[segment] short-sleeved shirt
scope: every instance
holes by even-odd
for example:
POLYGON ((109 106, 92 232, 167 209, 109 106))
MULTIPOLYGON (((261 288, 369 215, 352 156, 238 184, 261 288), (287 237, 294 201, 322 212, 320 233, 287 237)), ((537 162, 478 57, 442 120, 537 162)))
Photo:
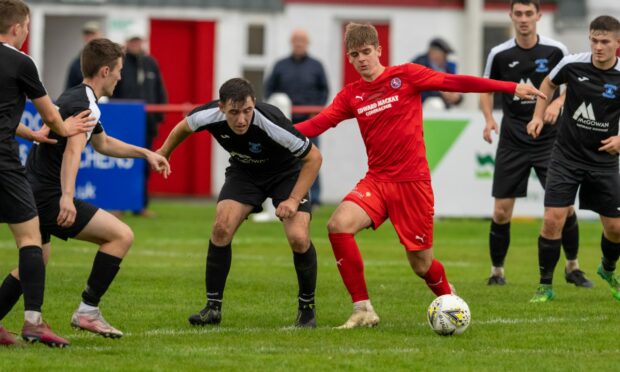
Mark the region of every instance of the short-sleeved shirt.
POLYGON ((15 169, 23 168, 19 156, 19 147, 14 135, 22 116, 26 99, 36 99, 48 95, 40 80, 37 69, 32 59, 9 44, 0 43, 0 170, 15 169))
MULTIPOLYGON (((513 38, 493 48, 489 54, 484 72, 484 77, 501 80, 527 84, 538 87, 549 73, 569 51, 562 43, 539 35, 537 44, 533 47, 528 49, 521 48, 513 38)), ((552 125, 545 126, 539 137, 535 139, 528 135, 526 128, 533 115, 536 100, 527 100, 521 99, 514 95, 503 93, 502 98, 502 106, 503 114, 499 145, 515 149, 539 149, 547 151, 551 148, 556 136, 556 127, 552 125)))
MULTIPOLYGON (((63 156, 67 142, 66 138, 58 135, 51 131, 49 137, 57 140, 57 144, 50 144, 46 143, 33 145, 29 153, 26 165, 28 179, 32 185, 35 192, 35 198, 38 198, 37 191, 43 190, 55 193, 61 192, 61 184, 60 175, 63 156)), ((97 121, 96 126, 90 131, 85 134, 89 141, 93 134, 97 134, 103 132, 103 127, 100 121, 101 112, 97 104, 97 98, 93 90, 90 86, 84 84, 80 84, 65 91, 59 98, 56 103, 59 108, 60 114, 63 120, 67 118, 78 114, 85 110, 91 110, 90 116, 95 117, 97 121)))
POLYGON ((235 134, 227 123, 224 113, 219 110, 218 100, 214 100, 192 111, 186 118, 190 128, 195 132, 205 130, 209 131, 215 139, 230 155, 229 160, 231 167, 243 170, 250 174, 265 177, 294 169, 301 169, 300 159, 304 158, 309 152, 311 148, 311 142, 296 130, 288 119, 274 106, 261 102, 257 102, 250 125, 246 133, 242 135, 235 134))
POLYGON ((559 120, 557 140, 552 153, 552 159, 560 160, 578 168, 594 171, 601 171, 618 172, 618 155, 614 155, 598 150, 603 145, 601 141, 610 137, 618 135, 620 115, 620 67, 618 62, 611 68, 607 70, 601 70, 592 65, 592 53, 582 53, 565 57, 551 72, 549 78, 554 85, 567 84, 566 98, 563 112, 559 120))

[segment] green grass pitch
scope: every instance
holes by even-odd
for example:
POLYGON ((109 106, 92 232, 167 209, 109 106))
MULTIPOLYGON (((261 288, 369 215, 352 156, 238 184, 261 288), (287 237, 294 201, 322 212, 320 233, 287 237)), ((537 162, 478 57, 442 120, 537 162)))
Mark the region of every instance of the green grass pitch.
MULTIPOLYGON (((48 269, 44 316, 56 331, 73 342, 69 349, 55 350, 38 344, 18 349, 0 349, 0 371, 39 370, 242 370, 389 370, 612 370, 619 366, 618 326, 619 302, 614 301, 605 283, 594 275, 600 256, 600 222, 581 220, 581 266, 596 286, 588 291, 564 283, 562 257, 555 277, 556 300, 547 304, 528 304, 537 284, 537 238, 541 221, 513 222, 511 246, 506 267, 508 285, 502 288, 486 286, 490 265, 488 254, 488 220, 437 220, 435 228, 435 255, 444 263, 449 278, 471 308, 473 321, 463 336, 441 337, 433 333, 426 323, 426 308, 434 296, 408 266, 403 251, 389 223, 375 232, 365 231, 357 236, 365 262, 367 281, 372 301, 382 321, 376 329, 332 330, 346 320, 351 311, 350 299, 340 279, 326 234, 325 224, 333 208, 325 207, 315 214, 312 223, 313 241, 318 250, 319 270, 317 297, 317 330, 291 329, 296 313, 296 282, 291 253, 279 223, 256 224, 249 221, 242 226, 233 243, 233 262, 226 289, 222 325, 214 328, 192 328, 186 317, 204 306, 204 276, 206 249, 214 214, 213 203, 173 201, 156 201, 153 207, 159 216, 151 221, 128 216, 124 219, 134 230, 137 239, 114 283, 100 305, 107 320, 126 333, 121 340, 111 340, 71 329, 69 323, 90 270, 96 247, 82 242, 53 240, 54 248, 48 269)), ((17 252, 7 227, 0 228, 0 281, 17 262, 17 252)), ((22 301, 2 323, 12 331, 19 331, 22 323, 22 301)))

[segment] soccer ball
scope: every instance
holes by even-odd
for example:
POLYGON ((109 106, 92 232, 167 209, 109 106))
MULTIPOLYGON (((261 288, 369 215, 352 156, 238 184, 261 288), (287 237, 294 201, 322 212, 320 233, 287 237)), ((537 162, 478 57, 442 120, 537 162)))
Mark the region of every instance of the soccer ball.
POLYGON ((446 294, 438 297, 429 305, 427 312, 427 317, 430 327, 438 334, 444 336, 455 335, 462 334, 467 328, 471 320, 471 316, 469 308, 466 302, 458 296, 450 294, 446 294))

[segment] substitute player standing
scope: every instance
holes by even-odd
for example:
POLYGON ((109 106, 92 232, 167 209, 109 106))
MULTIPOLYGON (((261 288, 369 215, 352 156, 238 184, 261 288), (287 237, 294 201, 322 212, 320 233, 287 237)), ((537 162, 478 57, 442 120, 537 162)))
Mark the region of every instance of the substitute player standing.
POLYGON ((254 89, 246 79, 234 78, 224 83, 219 89, 219 100, 215 100, 194 110, 174 128, 158 152, 169 158, 175 148, 193 132, 207 130, 230 155, 230 165, 226 170, 225 182, 220 192, 207 255, 205 276, 207 304, 205 308, 189 317, 189 322, 193 325, 220 324, 221 320, 221 308, 226 280, 231 264, 231 242, 236 231, 250 213, 260 212, 262 203, 269 197, 273 200, 277 215, 282 221, 286 236, 293 251, 293 258, 299 286, 297 319, 294 324, 299 327, 315 327, 314 293, 316 285, 317 267, 316 252, 309 236, 311 204, 307 193, 318 173, 322 159, 319 150, 306 138, 299 133, 276 107, 265 103, 256 102, 254 89))
POLYGON ((340 204, 328 222, 329 237, 340 273, 354 303, 354 312, 341 328, 378 325, 379 318, 372 307, 366 287, 362 258, 354 237, 359 231, 371 227, 375 230, 389 217, 407 253, 407 257, 414 272, 425 280, 430 289, 438 296, 452 293, 443 266, 432 254, 434 201, 423 137, 421 92, 426 90, 439 91, 474 92, 500 91, 529 99, 541 93, 532 86, 468 76, 440 73, 417 64, 408 64, 386 67, 380 63, 381 50, 376 29, 370 24, 349 23, 345 33, 345 44, 349 61, 361 75, 361 79, 344 87, 335 98, 332 104, 315 117, 295 126, 301 133, 312 138, 347 119, 356 118, 365 144, 368 158, 368 173, 340 204))
MULTIPOLYGON (((0 222, 8 224, 19 249, 19 266, 22 273, 21 283, 13 276, 9 275, 4 281, 16 291, 24 292, 25 321, 21 333, 23 338, 32 341, 39 341, 50 346, 64 347, 69 343, 64 339, 54 334, 50 328, 42 319, 41 310, 43 303, 45 280, 45 270, 37 212, 33 195, 19 157, 19 148, 15 136, 27 97, 31 99, 44 122, 60 136, 69 136, 91 129, 94 125, 86 112, 68 120, 64 124, 41 82, 35 65, 30 57, 19 51, 27 37, 29 31, 30 15, 29 7, 22 0, 0 0, 0 87, 0 169, 0 222)), ((13 335, 0 325, 0 345, 12 345, 17 342, 13 335)), ((0 289, 0 321, 5 316, 13 305, 9 307, 3 298, 6 293, 0 289)), ((24 136, 28 130, 23 124, 19 129, 26 129, 19 135, 24 136)), ((33 137, 30 130, 30 139, 41 139, 41 137, 33 137)))
MULTIPOLYGON (((511 94, 502 94, 502 128, 496 155, 492 194, 494 198, 494 208, 489 237, 489 245, 492 264, 492 271, 487 283, 491 285, 505 285, 504 264, 510 242, 510 225, 516 198, 526 196, 528 181, 533 168, 543 188, 545 187, 547 168, 556 134, 555 126, 545 127, 539 139, 535 140, 528 135, 526 129, 527 123, 531 120, 536 100, 520 99, 511 94)), ((516 37, 493 48, 489 54, 483 77, 501 80, 525 83, 538 87, 551 69, 569 52, 563 44, 537 34, 537 23, 541 17, 539 0, 511 0, 510 17, 514 27, 516 37)), ((562 242, 566 257, 565 280, 578 286, 589 288, 593 285, 579 268, 577 258, 579 242, 579 233, 576 214, 572 208, 562 233, 562 242)), ((483 93, 480 97, 481 108, 486 121, 483 137, 487 142, 492 143, 491 133, 498 133, 498 126, 493 117, 493 93, 483 93)), ((553 100, 545 112, 544 120, 555 124, 565 97, 561 95, 553 100)))
MULTIPOLYGON (((123 336, 122 332, 113 327, 104 319, 98 306, 101 298, 105 293, 119 270, 121 262, 133 242, 133 233, 128 226, 109 213, 75 197, 75 183, 80 164, 81 154, 88 142, 100 153, 108 156, 128 158, 145 158, 154 169, 167 176, 169 172, 169 165, 164 157, 146 149, 128 144, 107 135, 99 121, 93 131, 66 139, 51 133, 50 138, 55 139, 56 143, 33 144, 27 162, 27 176, 33 190, 39 215, 44 256, 48 258, 51 251, 51 234, 64 240, 70 238, 94 243, 99 246, 86 287, 82 294, 82 301, 70 320, 73 326, 107 337, 117 338, 123 336)), ((62 117, 69 117, 87 109, 91 110, 93 116, 98 120, 101 114, 97 102, 99 97, 110 96, 121 76, 123 54, 120 46, 106 39, 95 39, 85 46, 81 55, 81 63, 84 81, 64 92, 56 102, 62 117)), ((21 294, 15 290, 11 295, 3 298, 4 306, 13 306, 21 294)), ((3 284, 0 293, 10 293, 12 286, 3 284)), ((22 267, 11 272, 11 277, 18 278, 22 267)))
MULTIPOLYGON (((618 135, 620 116, 620 66, 616 52, 620 44, 620 22, 615 18, 608 16, 599 16, 591 22, 589 35, 591 52, 567 56, 555 67, 541 85, 541 89, 549 98, 562 83, 567 85, 566 98, 548 170, 545 198, 545 210, 543 226, 538 241, 538 249, 540 276, 540 285, 531 302, 548 302, 556 296, 552 288, 553 272, 559 259, 562 230, 579 190, 580 208, 591 210, 599 214, 603 227, 603 233, 601 238, 602 262, 597 272, 609 285, 615 299, 620 300, 620 281, 615 271, 616 263, 620 255, 620 179, 618 157, 620 150, 620 139, 618 135)), ((544 129, 544 112, 549 104, 548 100, 538 99, 533 118, 526 130, 535 138, 539 138, 544 129)))

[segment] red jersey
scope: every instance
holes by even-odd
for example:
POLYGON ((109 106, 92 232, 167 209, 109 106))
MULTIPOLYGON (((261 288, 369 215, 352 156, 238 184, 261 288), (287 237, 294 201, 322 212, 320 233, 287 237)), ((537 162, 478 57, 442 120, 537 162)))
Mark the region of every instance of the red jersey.
POLYGON ((314 137, 347 119, 356 118, 365 144, 368 160, 368 171, 367 176, 380 181, 396 182, 403 181, 430 180, 430 175, 423 136, 421 91, 487 92, 498 91, 514 94, 516 83, 498 81, 462 75, 455 75, 438 72, 417 64, 408 63, 403 65, 387 67, 378 78, 371 82, 361 79, 346 86, 338 93, 331 105, 316 116, 295 126, 306 137, 314 137))

